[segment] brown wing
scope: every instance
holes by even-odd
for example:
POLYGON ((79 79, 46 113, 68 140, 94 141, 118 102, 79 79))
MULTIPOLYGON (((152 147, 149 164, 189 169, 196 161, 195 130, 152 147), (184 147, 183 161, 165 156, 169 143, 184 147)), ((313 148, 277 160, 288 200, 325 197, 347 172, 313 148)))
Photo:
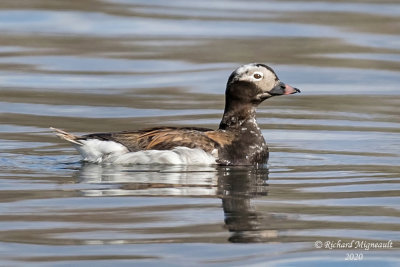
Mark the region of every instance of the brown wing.
POLYGON ((152 149, 157 150, 164 150, 173 149, 174 147, 181 146, 192 148, 200 148, 210 153, 215 148, 223 147, 224 145, 232 142, 233 136, 229 135, 228 133, 204 128, 183 128, 166 127, 162 128, 154 128, 140 131, 132 132, 107 133, 101 134, 92 134, 82 137, 86 139, 94 138, 102 140, 109 140, 118 142, 124 145, 131 151, 148 150, 152 149))
POLYGON ((221 147, 223 147, 226 145, 231 144, 235 137, 235 135, 234 134, 223 131, 209 131, 204 133, 206 136, 215 142, 221 147))

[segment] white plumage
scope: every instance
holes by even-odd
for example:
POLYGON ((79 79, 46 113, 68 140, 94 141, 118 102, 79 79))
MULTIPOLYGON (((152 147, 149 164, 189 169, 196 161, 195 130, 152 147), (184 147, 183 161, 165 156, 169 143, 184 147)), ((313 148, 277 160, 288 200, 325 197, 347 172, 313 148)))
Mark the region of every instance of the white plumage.
POLYGON ((161 164, 184 165, 209 165, 216 164, 216 158, 212 155, 200 149, 193 149, 185 147, 177 147, 171 150, 146 150, 134 152, 129 152, 125 146, 113 141, 103 141, 96 139, 89 139, 87 140, 78 140, 82 145, 75 145, 75 147, 82 156, 84 161, 95 163, 122 164, 161 164))

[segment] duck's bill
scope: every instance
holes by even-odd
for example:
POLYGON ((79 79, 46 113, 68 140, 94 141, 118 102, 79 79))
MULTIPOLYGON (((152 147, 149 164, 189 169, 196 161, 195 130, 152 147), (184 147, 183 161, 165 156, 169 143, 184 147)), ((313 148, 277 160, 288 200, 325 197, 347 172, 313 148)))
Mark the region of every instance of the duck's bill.
POLYGON ((285 84, 284 96, 285 95, 299 93, 301 92, 300 89, 292 87, 292 86, 285 84))
POLYGON ((289 85, 282 82, 281 82, 271 90, 268 93, 273 96, 282 95, 286 95, 298 93, 302 92, 299 90, 301 89, 295 88, 289 85))

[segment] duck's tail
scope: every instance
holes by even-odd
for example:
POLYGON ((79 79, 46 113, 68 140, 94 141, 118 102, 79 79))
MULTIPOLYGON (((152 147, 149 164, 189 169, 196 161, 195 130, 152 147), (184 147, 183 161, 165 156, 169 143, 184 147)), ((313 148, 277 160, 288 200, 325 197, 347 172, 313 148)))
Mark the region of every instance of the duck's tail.
POLYGON ((51 131, 52 129, 58 137, 71 143, 81 146, 83 145, 83 143, 79 141, 79 137, 64 131, 56 128, 50 127, 51 131))

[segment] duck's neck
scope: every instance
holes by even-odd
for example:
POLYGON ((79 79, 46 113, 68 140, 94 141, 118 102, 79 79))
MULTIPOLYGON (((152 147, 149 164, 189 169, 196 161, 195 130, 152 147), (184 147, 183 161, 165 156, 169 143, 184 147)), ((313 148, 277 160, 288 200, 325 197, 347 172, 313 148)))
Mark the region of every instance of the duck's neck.
POLYGON ((236 104, 228 101, 218 130, 228 132, 233 135, 233 140, 229 144, 221 146, 218 151, 219 158, 218 162, 223 165, 252 165, 266 162, 268 157, 268 148, 261 131, 256 121, 256 105, 246 105, 242 103, 236 104))
POLYGON ((256 126, 256 110, 255 106, 251 104, 236 103, 233 101, 229 101, 231 102, 226 102, 224 113, 219 127, 220 130, 236 130, 239 128, 245 127, 249 124, 256 126))

